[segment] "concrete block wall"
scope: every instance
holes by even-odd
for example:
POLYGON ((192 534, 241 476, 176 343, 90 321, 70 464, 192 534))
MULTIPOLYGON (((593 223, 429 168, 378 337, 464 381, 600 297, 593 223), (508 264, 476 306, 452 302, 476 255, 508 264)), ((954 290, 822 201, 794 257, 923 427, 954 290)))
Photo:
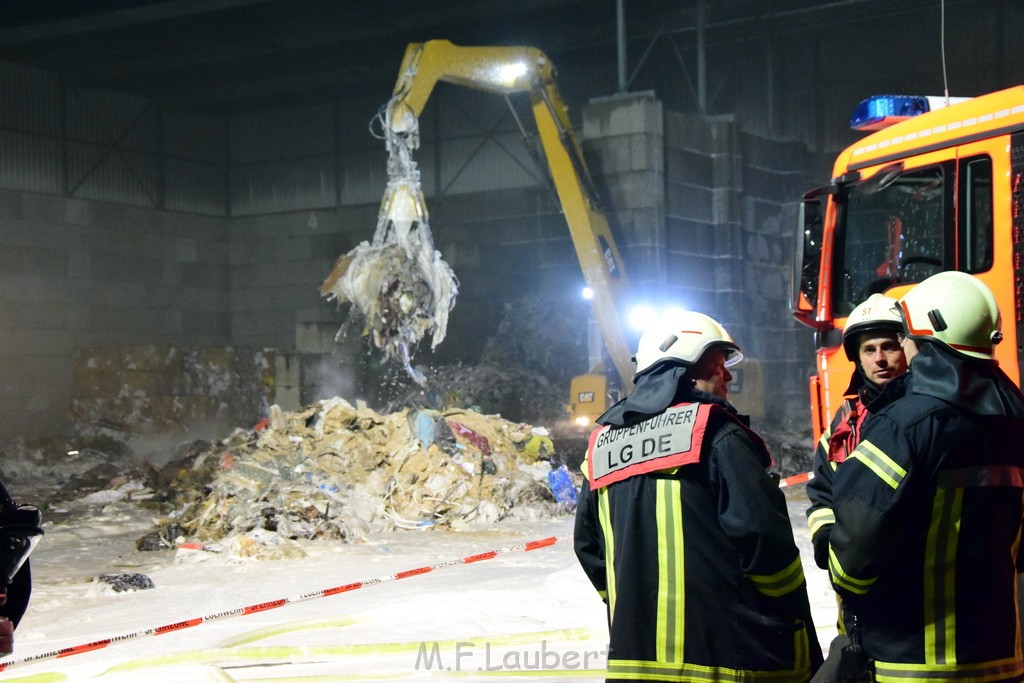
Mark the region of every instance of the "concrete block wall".
POLYGON ((0 189, 0 351, 0 437, 53 435, 66 426, 71 396, 72 354, 77 348, 148 343, 187 343, 201 345, 224 345, 230 343, 230 306, 227 261, 227 225, 221 218, 171 213, 153 209, 0 189))
POLYGON ((828 159, 810 154, 803 143, 770 140, 742 133, 730 117, 705 118, 669 111, 665 121, 666 187, 666 234, 667 290, 688 306, 719 318, 741 345, 747 357, 757 361, 766 388, 763 420, 773 424, 804 424, 808 419, 807 379, 813 370, 811 331, 794 321, 788 310, 789 286, 797 203, 804 191, 824 179, 828 159), (808 170, 821 168, 821 179, 808 170))
POLYGON ((251 428, 264 416, 275 394, 276 357, 274 352, 225 346, 199 347, 160 344, 77 349, 73 355, 71 436, 82 439, 105 436, 121 440, 171 436, 182 440, 204 438, 218 440, 238 426, 251 428))
POLYGON ((737 337, 741 336, 743 322, 734 304, 743 287, 738 279, 738 223, 734 182, 738 158, 730 119, 707 119, 670 111, 665 120, 666 190, 666 256, 668 263, 668 294, 686 307, 713 315, 730 328, 737 337))
POLYGON ((583 278, 566 224, 553 189, 535 188, 433 198, 427 198, 435 244, 459 279, 459 296, 449 321, 449 337, 433 352, 421 351, 421 359, 442 363, 474 362, 480 358, 486 340, 496 333, 505 303, 547 291, 570 300, 578 299, 583 285, 583 278))
POLYGON ((314 210, 232 218, 229 222, 229 258, 232 343, 243 345, 263 345, 284 348, 294 348, 296 323, 306 320, 339 320, 335 305, 320 297, 319 286, 332 268, 337 257, 345 253, 362 241, 371 238, 376 224, 376 207, 362 206, 314 210))
POLYGON ((650 93, 626 94, 591 100, 583 110, 583 146, 601 194, 602 205, 618 243, 635 296, 639 299, 648 299, 664 290, 667 269, 665 224, 666 194, 663 113, 661 102, 650 93))
POLYGON ((771 418, 779 422, 793 421, 802 425, 809 420, 807 380, 814 371, 814 351, 812 330, 796 322, 789 312, 789 295, 798 203, 804 192, 826 180, 829 160, 825 155, 813 155, 801 142, 775 141, 740 133, 742 209, 741 217, 744 263, 744 290, 748 295, 747 316, 752 327, 751 349, 761 360, 766 380, 772 391, 771 418), (813 169, 821 169, 817 176, 813 169))

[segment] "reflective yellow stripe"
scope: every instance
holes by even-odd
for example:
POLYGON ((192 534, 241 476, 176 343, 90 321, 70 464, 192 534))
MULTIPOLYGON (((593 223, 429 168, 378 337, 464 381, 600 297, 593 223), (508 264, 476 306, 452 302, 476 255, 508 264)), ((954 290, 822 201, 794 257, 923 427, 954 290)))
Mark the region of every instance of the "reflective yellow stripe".
POLYGON ((936 491, 926 542, 924 574, 924 626, 925 662, 929 665, 956 665, 956 605, 955 598, 956 558, 963 499, 963 489, 950 490, 941 488, 936 491))
POLYGON ((770 597, 779 597, 795 590, 802 584, 804 577, 802 563, 798 554, 794 561, 784 569, 771 575, 749 575, 749 579, 754 583, 759 592, 770 597))
MULTIPOLYGON (((1015 654, 1018 658, 1022 658, 1022 639, 1024 636, 1021 632, 1020 625, 1021 621, 1020 606, 1021 605, 1019 592, 1021 583, 1021 577, 1018 573, 1017 579, 1014 583, 1014 595, 1013 604, 1015 605, 1017 617, 1015 621, 1017 632, 1014 642, 1016 646, 1015 654)), ((1019 527, 1012 546, 1011 557, 1017 557, 1020 551, 1021 537, 1022 532, 1019 527)), ((1024 496, 1022 496, 1022 504, 1024 504, 1024 496)))
POLYGON ((616 599, 615 582, 614 552, 615 544, 611 522, 610 502, 607 488, 598 489, 598 516, 604 540, 605 550, 605 563, 607 594, 607 599, 609 607, 609 615, 613 616, 615 612, 615 603, 616 599))
POLYGON ((830 508, 821 508, 810 513, 808 517, 808 527, 812 537, 824 526, 835 523, 835 518, 834 511, 830 508))
POLYGON ((631 660, 609 659, 607 666, 607 677, 619 680, 645 680, 670 681, 678 683, 725 682, 788 683, 806 680, 810 672, 810 662, 808 632, 806 626, 794 633, 794 665, 792 669, 773 671, 756 671, 699 665, 682 662, 655 662, 640 660, 631 660))
POLYGON ((679 481, 671 479, 658 479, 656 507, 658 538, 658 576, 656 653, 659 661, 672 662, 682 662, 683 656, 685 592, 684 587, 684 568, 682 514, 682 507, 679 481))
POLYGON ((879 682, 914 681, 918 683, 940 683, 944 681, 970 681, 974 682, 1020 680, 1024 675, 1024 660, 1019 656, 1004 659, 972 664, 957 665, 951 664, 942 665, 875 662, 875 680, 879 682))
POLYGON ((823 433, 819 440, 819 446, 824 449, 827 457, 829 449, 829 442, 831 435, 831 427, 829 427, 823 433))
POLYGON ((869 441, 864 440, 860 442, 849 458, 860 461, 877 475, 892 488, 896 489, 906 475, 906 471, 881 450, 869 441))
POLYGON ((877 576, 869 579, 858 579, 847 574, 843 569, 837 557, 830 546, 829 553, 829 569, 832 580, 835 585, 855 594, 860 595, 865 594, 870 587, 877 580, 877 576))

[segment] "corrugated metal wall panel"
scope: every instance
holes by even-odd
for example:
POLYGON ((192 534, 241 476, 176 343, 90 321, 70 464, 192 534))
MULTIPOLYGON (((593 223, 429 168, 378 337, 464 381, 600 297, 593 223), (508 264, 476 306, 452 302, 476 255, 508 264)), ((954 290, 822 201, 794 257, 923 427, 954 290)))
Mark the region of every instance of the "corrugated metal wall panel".
POLYGON ((333 108, 329 105, 309 107, 257 114, 232 118, 230 125, 230 146, 232 163, 239 164, 280 159, 292 159, 333 153, 333 108))
POLYGON ((167 159, 165 169, 165 208, 169 210, 217 216, 226 216, 226 181, 223 165, 212 164, 174 159, 167 159))
POLYGON ((60 86, 56 77, 46 72, 10 63, 0 62, 0 93, 4 93, 0 100, 0 128, 9 128, 46 134, 55 136, 60 134, 60 86))
POLYGON ((442 138, 462 137, 466 136, 475 137, 490 131, 518 131, 518 126, 510 110, 510 104, 514 106, 523 125, 528 129, 536 128, 527 95, 523 93, 512 93, 508 98, 463 87, 440 83, 434 94, 424 109, 424 115, 421 119, 421 133, 424 138, 433 138, 435 132, 442 138))
POLYGON ((377 140, 370 131, 379 132, 379 126, 375 118, 381 107, 386 101, 386 93, 382 93, 379 99, 375 96, 365 96, 357 98, 348 98, 343 102, 336 104, 333 112, 340 148, 351 151, 379 145, 383 149, 383 141, 377 140))
POLYGON ((111 145, 139 151, 155 152, 157 148, 158 113, 150 102, 140 97, 120 92, 69 88, 67 98, 68 134, 70 140, 111 145))
POLYGON ((462 139, 445 141, 441 161, 437 192, 445 194, 455 194, 537 186, 543 178, 518 135, 504 134, 492 139, 462 139))
POLYGON ((333 207, 336 201, 333 158, 329 156, 316 158, 236 166, 231 169, 231 183, 230 200, 233 216, 240 216, 316 208, 333 207))
POLYGON ((163 114, 163 150, 167 157, 189 159, 223 165, 227 152, 227 119, 223 117, 196 113, 170 112, 163 114))
POLYGON ((60 194, 61 162, 61 151, 59 141, 51 137, 0 130, 0 187, 26 191, 56 194, 60 194))
POLYGON ((71 197, 117 202, 141 206, 158 206, 157 157, 123 150, 113 150, 95 145, 69 143, 68 158, 71 197))
POLYGON ((382 196, 387 181, 386 154, 382 149, 365 150, 343 153, 340 160, 341 178, 340 189, 341 193, 340 204, 345 205, 379 202, 382 196))

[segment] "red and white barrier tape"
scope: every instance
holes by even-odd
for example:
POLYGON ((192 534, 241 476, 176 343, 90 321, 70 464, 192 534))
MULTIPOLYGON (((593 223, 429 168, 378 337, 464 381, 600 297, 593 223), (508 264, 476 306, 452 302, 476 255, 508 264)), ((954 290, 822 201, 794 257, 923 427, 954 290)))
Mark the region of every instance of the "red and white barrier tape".
MULTIPOLYGON (((529 551, 553 545, 560 540, 572 537, 572 531, 559 535, 439 563, 303 594, 298 596, 279 599, 138 631, 83 644, 0 663, 0 671, 5 671, 17 666, 49 659, 63 658, 103 648, 116 643, 183 630, 203 623, 261 612, 291 604, 334 595, 373 585, 424 574, 442 568, 488 560, 500 555, 520 550, 529 551)), ((783 487, 807 482, 814 477, 812 471, 781 479, 778 486, 783 487)))
POLYGON ((424 574, 439 569, 491 559, 499 555, 520 550, 529 551, 553 545, 560 540, 572 537, 572 531, 560 535, 494 550, 479 554, 403 571, 394 574, 367 579, 292 597, 269 601, 227 611, 168 624, 160 627, 141 630, 96 641, 0 663, 0 671, 5 671, 17 666, 49 659, 63 658, 103 648, 113 644, 143 637, 161 635, 189 628, 203 623, 261 612, 299 602, 338 594, 377 584, 424 574))
POLYGON ((780 487, 784 487, 804 483, 814 478, 813 472, 805 472, 805 473, 794 475, 780 480, 779 485, 780 487))

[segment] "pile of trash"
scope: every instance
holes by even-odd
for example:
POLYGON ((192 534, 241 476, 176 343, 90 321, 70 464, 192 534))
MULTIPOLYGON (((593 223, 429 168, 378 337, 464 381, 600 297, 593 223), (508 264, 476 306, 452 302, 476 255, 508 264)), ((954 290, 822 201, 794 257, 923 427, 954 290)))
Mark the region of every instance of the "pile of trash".
POLYGON ((190 462, 174 461, 164 469, 165 481, 155 493, 176 505, 171 536, 187 536, 202 542, 215 542, 242 534, 269 544, 274 539, 323 539, 353 541, 375 532, 420 528, 481 529, 505 518, 532 519, 557 515, 562 510, 546 480, 554 445, 542 429, 467 410, 405 410, 385 415, 335 397, 289 414, 274 406, 269 417, 253 430, 241 430, 198 454, 190 462))

